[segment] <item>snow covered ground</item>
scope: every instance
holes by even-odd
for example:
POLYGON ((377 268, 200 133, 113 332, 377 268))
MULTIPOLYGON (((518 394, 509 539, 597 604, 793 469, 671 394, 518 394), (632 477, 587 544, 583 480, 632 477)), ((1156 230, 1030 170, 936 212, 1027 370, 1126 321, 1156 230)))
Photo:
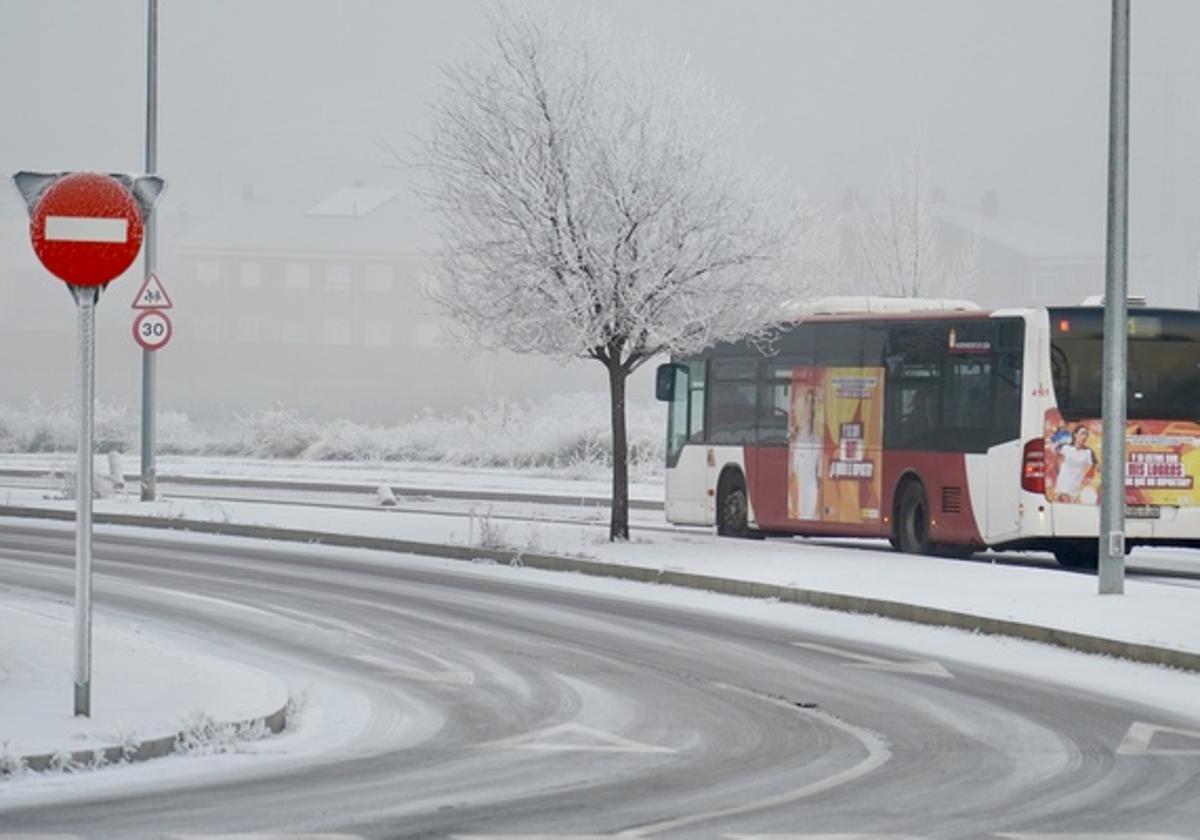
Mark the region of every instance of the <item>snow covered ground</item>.
MULTIPOLYGON (((922 605, 1200 654, 1200 586, 1170 579, 1127 580, 1125 595, 1098 596, 1095 576, 985 562, 902 556, 878 544, 808 540, 733 541, 699 529, 638 529, 638 522, 662 524, 660 512, 639 512, 629 544, 609 544, 603 521, 570 524, 492 519, 485 505, 470 517, 403 512, 383 508, 325 509, 244 502, 173 500, 144 504, 130 491, 96 502, 96 512, 149 515, 178 526, 189 520, 293 528, 461 546, 502 547, 664 571, 681 571, 922 605)), ((105 714, 83 724, 70 716, 70 606, 0 589, 0 744, 11 755, 78 749, 138 732, 169 733, 196 712, 227 720, 271 712, 304 676, 275 673, 248 650, 234 661, 197 638, 181 639, 134 616, 97 615, 96 656, 108 673, 130 674, 121 690, 98 682, 95 706, 105 714), (135 690, 147 666, 155 669, 164 692, 135 690)), ((563 586, 618 592, 627 596, 810 626, 898 646, 939 647, 952 656, 1041 672, 1045 677, 1161 703, 1200 720, 1200 695, 1195 674, 1083 655, 1015 640, 988 640, 990 654, 981 654, 973 634, 744 598, 524 568, 481 564, 473 573, 522 576, 563 586)), ((160 464, 161 471, 358 482, 384 482, 556 492, 603 493, 604 485, 492 472, 322 466, 244 462, 160 464)), ((71 500, 47 500, 43 491, 14 489, 0 494, 5 504, 74 510, 71 500)), ((1139 549, 1132 557, 1168 558, 1178 569, 1200 572, 1200 551, 1139 549)), ((450 563, 391 553, 364 552, 378 563, 450 563)), ((636 486, 635 497, 653 498, 661 492, 651 483, 636 486)), ((347 731, 353 730, 353 714, 330 715, 347 731)), ((309 719, 309 742, 329 734, 309 719)), ((297 552, 348 550, 296 545, 297 552)), ((12 794, 12 784, 1 783, 0 798, 12 794)), ((36 527, 64 529, 73 526, 48 522, 36 527)), ((118 526, 97 526, 98 533, 123 530, 118 526)), ((207 541, 219 538, 191 535, 180 538, 207 541)))

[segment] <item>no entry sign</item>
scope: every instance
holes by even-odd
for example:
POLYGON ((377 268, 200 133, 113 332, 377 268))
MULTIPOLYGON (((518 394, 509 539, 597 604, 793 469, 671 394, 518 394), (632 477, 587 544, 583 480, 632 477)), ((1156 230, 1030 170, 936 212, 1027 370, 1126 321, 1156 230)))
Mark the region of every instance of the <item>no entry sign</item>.
POLYGON ((86 172, 48 174, 23 172, 13 176, 30 210, 30 238, 35 253, 46 268, 58 278, 73 286, 103 286, 124 272, 135 260, 142 245, 144 216, 161 190, 163 182, 155 176, 132 177, 86 172))
POLYGON ((138 344, 147 350, 156 350, 162 348, 170 341, 173 331, 171 320, 165 312, 152 309, 142 311, 135 320, 133 326, 133 335, 138 344))

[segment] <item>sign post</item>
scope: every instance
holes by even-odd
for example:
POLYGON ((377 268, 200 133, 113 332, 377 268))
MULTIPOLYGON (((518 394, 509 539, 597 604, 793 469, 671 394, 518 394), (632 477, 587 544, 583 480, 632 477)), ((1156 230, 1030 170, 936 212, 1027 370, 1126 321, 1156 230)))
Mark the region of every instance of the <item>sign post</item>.
POLYGON ((78 439, 76 494, 76 548, 74 682, 74 715, 90 717, 92 585, 91 574, 95 376, 95 311, 102 289, 131 265, 142 246, 143 219, 162 189, 162 179, 82 172, 64 173, 18 172, 13 179, 30 212, 30 238, 35 253, 49 271, 67 284, 77 306, 80 355, 80 425, 78 439))

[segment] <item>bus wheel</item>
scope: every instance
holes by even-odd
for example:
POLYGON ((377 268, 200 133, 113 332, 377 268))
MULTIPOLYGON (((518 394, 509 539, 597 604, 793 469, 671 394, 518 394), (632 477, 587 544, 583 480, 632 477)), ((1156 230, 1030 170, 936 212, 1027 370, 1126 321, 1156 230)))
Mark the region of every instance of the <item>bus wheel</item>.
POLYGON ((1054 547, 1053 552, 1059 565, 1066 569, 1095 571, 1098 567, 1098 545, 1096 541, 1087 540, 1076 543, 1065 543, 1054 547))
POLYGON ((748 516, 748 497, 743 479, 739 476, 733 476, 722 480, 720 491, 718 495, 717 526, 718 535, 734 537, 749 537, 748 516))
POLYGON ((914 481, 906 485, 901 495, 896 522, 898 547, 901 552, 913 554, 930 554, 933 548, 931 539, 928 513, 924 490, 920 482, 914 481))

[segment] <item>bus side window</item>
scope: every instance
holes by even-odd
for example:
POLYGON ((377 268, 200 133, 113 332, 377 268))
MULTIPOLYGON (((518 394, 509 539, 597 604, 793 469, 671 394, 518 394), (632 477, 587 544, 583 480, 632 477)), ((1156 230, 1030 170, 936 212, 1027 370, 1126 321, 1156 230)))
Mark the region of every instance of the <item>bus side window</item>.
POLYGON ((761 445, 786 445, 788 441, 788 424, 791 394, 791 364, 770 363, 764 366, 764 377, 761 384, 758 424, 758 435, 757 442, 761 445))
POLYGON ((705 399, 706 363, 702 361, 694 361, 689 363, 688 433, 687 438, 687 443, 705 443, 705 399))
POLYGON ((713 378, 709 400, 709 442, 714 444, 743 445, 754 443, 757 414, 757 365, 753 360, 716 360, 713 365, 713 378))

